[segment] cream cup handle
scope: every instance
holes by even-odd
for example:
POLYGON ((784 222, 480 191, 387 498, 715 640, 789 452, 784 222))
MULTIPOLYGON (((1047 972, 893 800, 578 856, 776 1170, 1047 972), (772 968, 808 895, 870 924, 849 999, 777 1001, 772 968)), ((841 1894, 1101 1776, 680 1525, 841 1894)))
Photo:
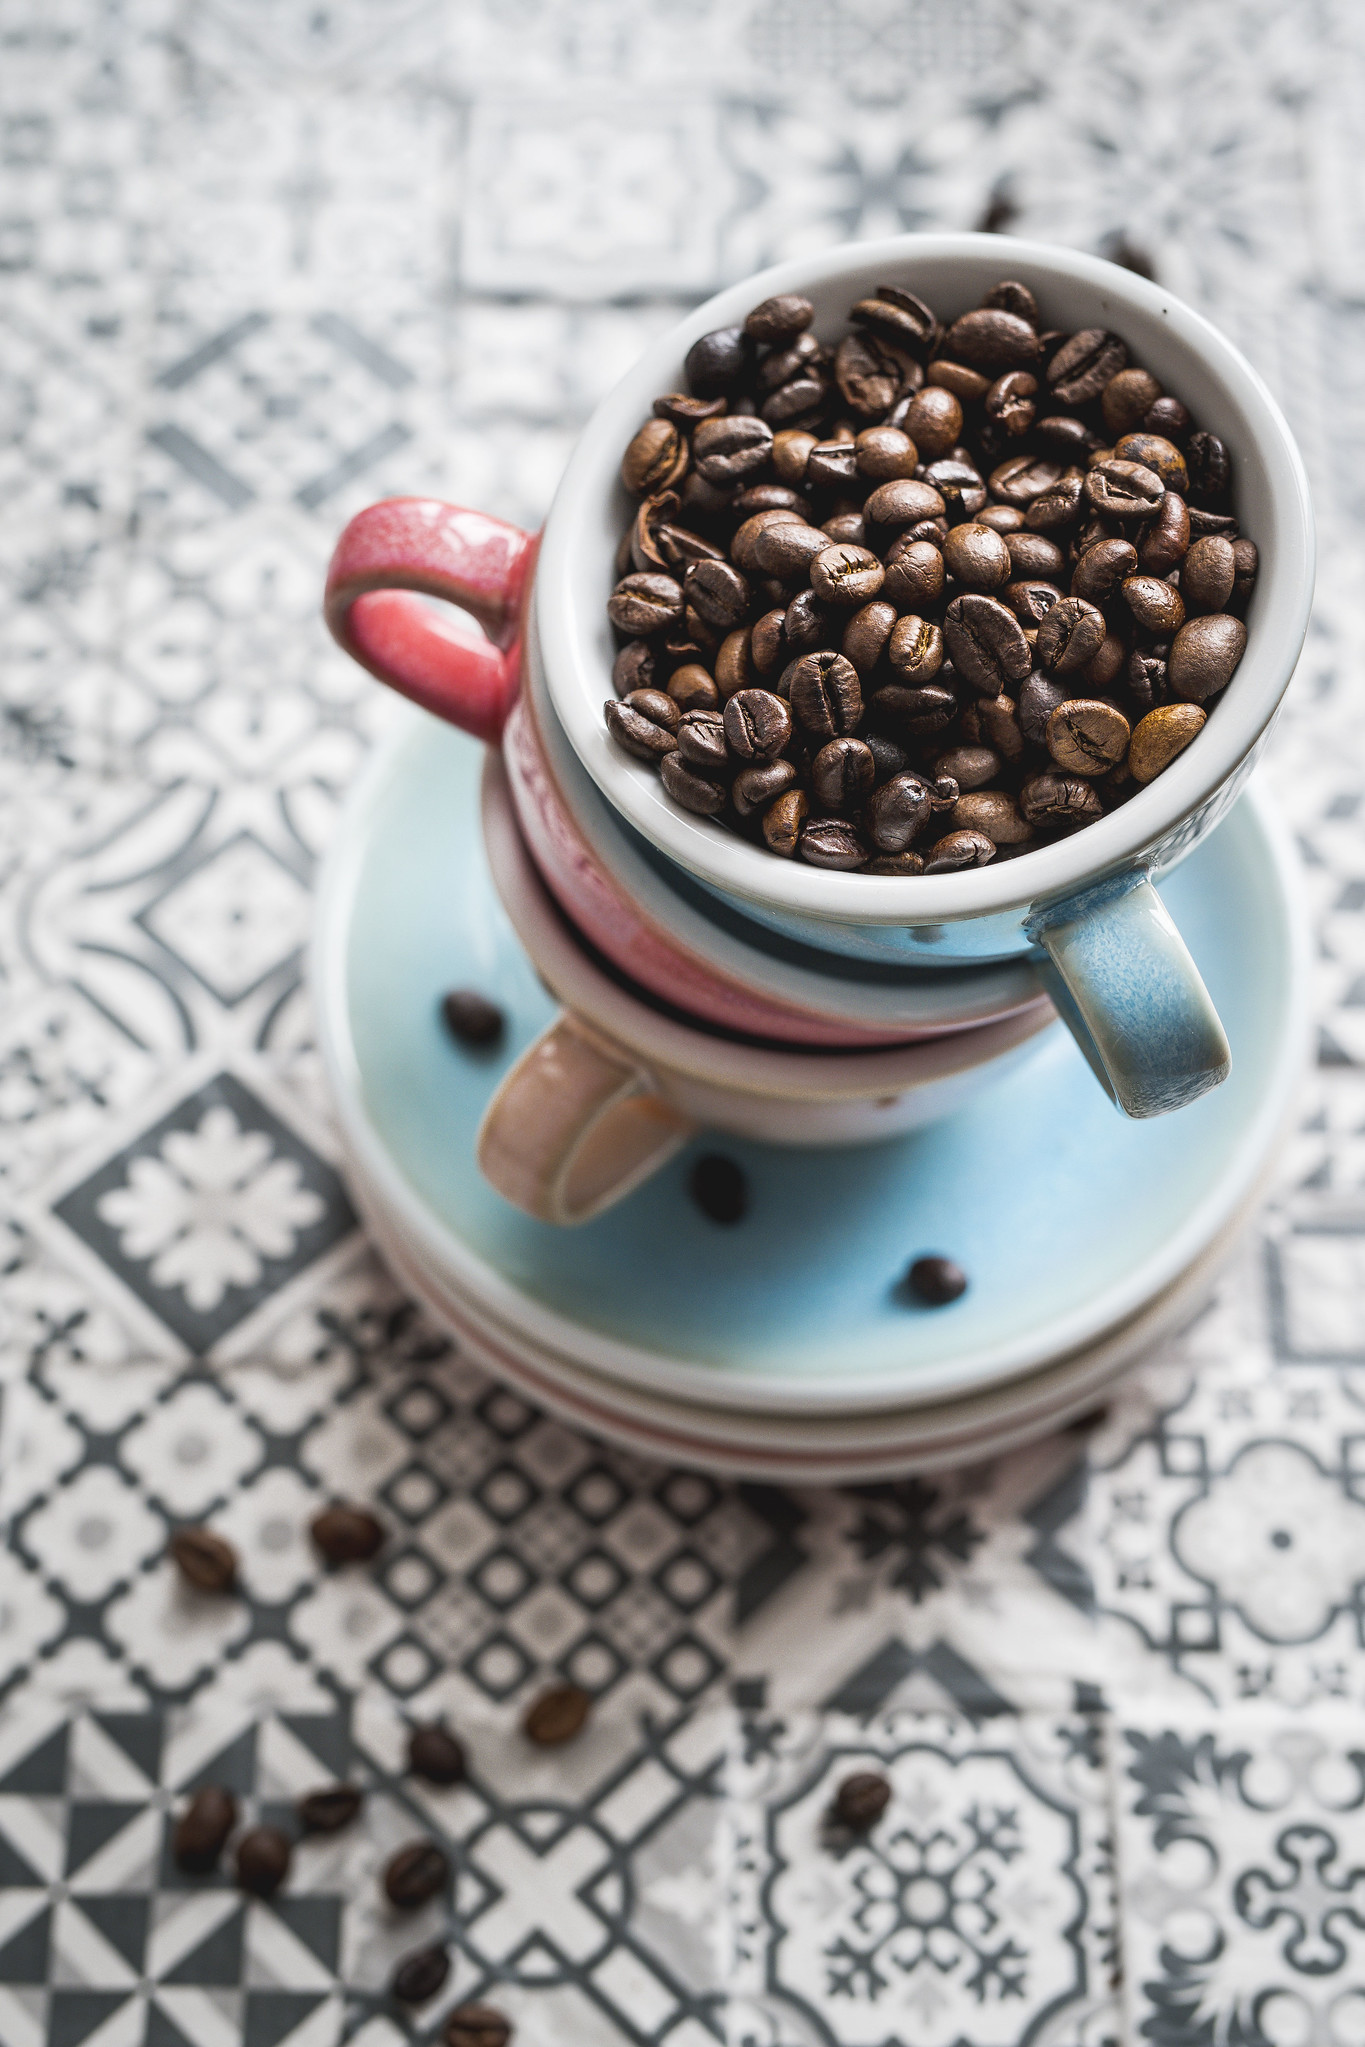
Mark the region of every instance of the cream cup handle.
POLYGON ((647 1073, 580 1019, 565 1012, 530 1046, 503 1080, 486 1111, 477 1138, 477 1162, 486 1179, 504 1199, 539 1220, 566 1227, 588 1222, 641 1184, 694 1134, 697 1126, 662 1099, 647 1073))

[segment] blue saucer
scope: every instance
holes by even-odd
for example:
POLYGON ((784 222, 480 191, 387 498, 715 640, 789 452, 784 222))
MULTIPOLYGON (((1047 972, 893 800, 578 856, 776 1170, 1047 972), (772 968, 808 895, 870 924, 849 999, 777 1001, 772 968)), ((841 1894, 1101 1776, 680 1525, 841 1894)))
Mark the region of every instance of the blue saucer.
POLYGON ((534 1222, 494 1195, 474 1166, 474 1135, 493 1088, 556 1010, 520 947, 490 882, 479 829, 480 748, 445 725, 411 713, 354 796, 321 892, 314 986, 328 1067, 357 1167, 400 1191, 410 1232, 490 1313, 599 1370, 721 1403, 805 1407, 953 1398, 1076 1349, 1152 1300, 1210 1246, 1264 1171, 1303 1063, 1305 970, 1286 854, 1249 798, 1161 886, 1226 1025, 1234 1056, 1230 1081, 1188 1109, 1149 1122, 1126 1122, 1106 1099, 1068 1037, 1053 1031, 1025 1067, 934 1128, 861 1149, 791 1150, 720 1138, 699 1141, 608 1215, 571 1232, 534 1222), (709 1223, 685 1192, 694 1157, 717 1148, 740 1162, 750 1185, 749 1214, 734 1228, 709 1223), (493 1055, 459 1049, 440 1024, 440 997, 453 985, 474 985, 505 1008, 509 1031, 493 1055), (953 1256, 972 1276, 968 1294, 946 1310, 908 1307, 897 1286, 909 1260, 932 1250, 953 1256))

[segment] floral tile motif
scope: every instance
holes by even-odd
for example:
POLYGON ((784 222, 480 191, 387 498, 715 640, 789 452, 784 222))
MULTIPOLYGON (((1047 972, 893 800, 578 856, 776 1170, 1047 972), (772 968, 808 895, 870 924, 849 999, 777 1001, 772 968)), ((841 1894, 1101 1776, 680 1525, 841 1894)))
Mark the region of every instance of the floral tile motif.
POLYGON ((1086 1718, 1006 1717, 982 1730, 970 1721, 937 1715, 890 1714, 865 1720, 800 1715, 746 1719, 730 1774, 733 1809, 731 2041, 779 2046, 878 2047, 890 2040, 912 2040, 926 2047, 1009 2047, 1037 2041, 1097 2043, 1115 2037, 1112 1873, 1099 1724, 1086 1718), (858 1771, 876 1771, 892 1786, 887 1811, 864 1837, 842 1831, 829 1810, 841 1781, 858 1771))
POLYGON ((1291 1715, 1271 1704, 1240 1705, 1205 1718, 1164 1714, 1156 1701, 1138 1714, 1124 1713, 1113 1737, 1129 2034, 1164 2047, 1192 2047, 1210 2040, 1351 2042, 1365 2026, 1365 1769, 1356 1714, 1321 1706, 1291 1715))
POLYGON ((255 1308, 355 1227, 355 1216, 335 1171, 229 1073, 206 1083, 54 1205, 55 1212, 194 1351, 204 1353, 255 1308))

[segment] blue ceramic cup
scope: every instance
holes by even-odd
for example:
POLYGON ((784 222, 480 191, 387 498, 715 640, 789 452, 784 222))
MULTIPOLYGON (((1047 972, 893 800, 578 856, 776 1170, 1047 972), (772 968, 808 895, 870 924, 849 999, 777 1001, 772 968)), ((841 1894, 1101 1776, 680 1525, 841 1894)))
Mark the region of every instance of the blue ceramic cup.
POLYGON ((1228 1042, 1200 975, 1151 882, 1189 853, 1231 805, 1252 767, 1290 679, 1306 632, 1313 585, 1314 527, 1303 465, 1280 410, 1244 357, 1203 318, 1152 282, 1083 253, 995 235, 914 235, 854 245, 779 265, 715 296, 652 346, 595 412, 575 448, 546 524, 530 598, 533 627, 524 650, 575 752, 608 800, 657 850, 725 903, 775 931, 845 958, 956 967, 1034 955, 1065 1020, 1109 1093, 1127 1115, 1143 1118, 1183 1106, 1219 1083, 1229 1071, 1228 1042), (609 741, 601 710, 614 649, 605 611, 619 538, 630 512, 618 475, 621 453, 659 392, 683 387, 683 356, 701 333, 741 322, 751 306, 776 292, 801 291, 814 302, 816 332, 839 332, 850 304, 886 280, 913 288, 947 318, 974 305, 1004 275, 1028 283, 1053 328, 1110 327, 1153 374, 1230 447, 1240 529, 1258 544, 1261 572, 1247 613, 1248 645, 1233 680, 1193 743, 1154 781, 1090 827, 1013 859, 962 873, 896 878, 827 871, 784 860, 671 803, 657 776, 609 741))

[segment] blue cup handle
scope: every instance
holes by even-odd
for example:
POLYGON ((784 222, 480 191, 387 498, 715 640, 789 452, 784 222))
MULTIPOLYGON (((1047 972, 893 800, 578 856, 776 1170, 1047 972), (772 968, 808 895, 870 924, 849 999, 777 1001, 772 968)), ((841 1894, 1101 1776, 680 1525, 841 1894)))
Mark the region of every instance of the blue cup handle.
POLYGON ((1185 1106, 1226 1080, 1232 1063, 1226 1034, 1196 966, 1155 888, 1143 873, 1117 877, 1071 897, 1036 908, 1025 927, 1045 956, 1038 969, 1050 996, 1110 1098, 1129 1118, 1150 1118, 1185 1106))

